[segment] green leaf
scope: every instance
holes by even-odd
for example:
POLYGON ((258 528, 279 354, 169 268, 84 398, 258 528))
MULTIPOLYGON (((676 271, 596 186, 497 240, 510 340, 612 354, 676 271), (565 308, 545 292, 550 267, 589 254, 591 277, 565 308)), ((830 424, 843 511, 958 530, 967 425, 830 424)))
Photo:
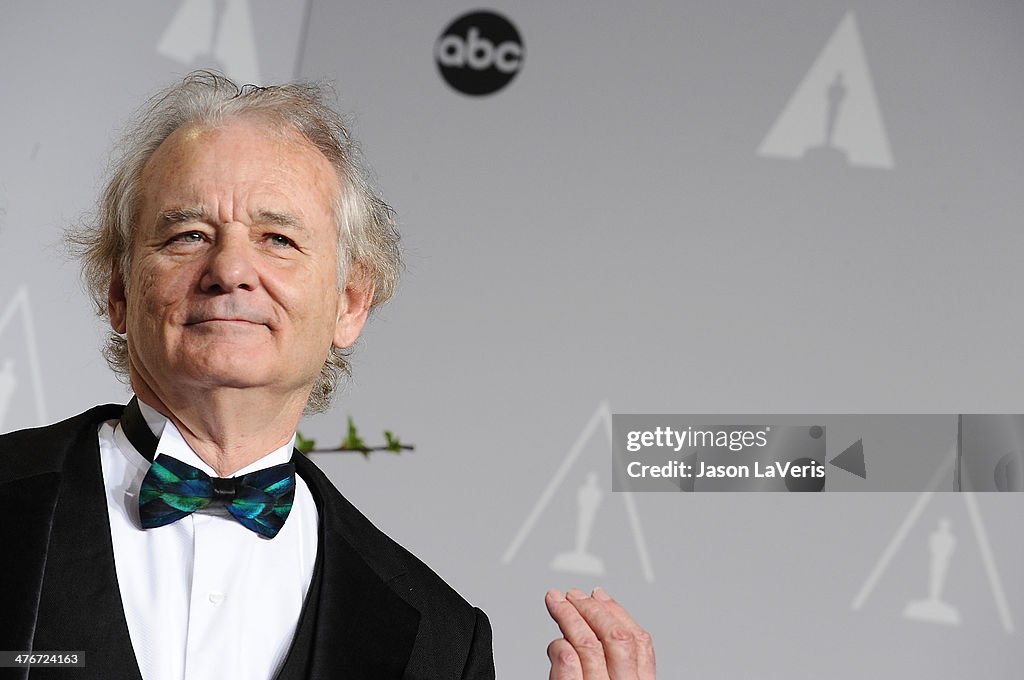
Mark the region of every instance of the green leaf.
POLYGON ((364 456, 368 456, 367 446, 359 435, 353 420, 350 415, 348 418, 348 433, 341 445, 342 449, 361 451, 364 456))
POLYGON ((402 448, 402 445, 398 437, 394 436, 392 432, 385 430, 384 434, 386 441, 386 446, 387 450, 397 453, 401 452, 402 448))
POLYGON ((312 439, 307 439, 300 434, 297 430, 296 435, 296 449, 302 453, 307 454, 315 448, 316 440, 312 439))

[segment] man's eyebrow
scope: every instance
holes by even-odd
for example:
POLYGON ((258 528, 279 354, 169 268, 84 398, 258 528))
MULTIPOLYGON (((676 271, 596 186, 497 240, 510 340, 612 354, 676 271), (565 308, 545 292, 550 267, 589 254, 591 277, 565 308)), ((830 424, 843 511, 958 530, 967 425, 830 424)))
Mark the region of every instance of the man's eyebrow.
POLYGON ((206 212, 203 208, 197 207, 190 207, 188 208, 178 208, 166 210, 159 213, 157 223, 159 228, 165 228, 177 224, 204 220, 206 212))
POLYGON ((300 219, 292 215, 285 213, 281 213, 269 210, 260 210, 255 213, 255 222, 263 224, 269 224, 281 227, 296 229, 304 229, 304 224, 300 219))

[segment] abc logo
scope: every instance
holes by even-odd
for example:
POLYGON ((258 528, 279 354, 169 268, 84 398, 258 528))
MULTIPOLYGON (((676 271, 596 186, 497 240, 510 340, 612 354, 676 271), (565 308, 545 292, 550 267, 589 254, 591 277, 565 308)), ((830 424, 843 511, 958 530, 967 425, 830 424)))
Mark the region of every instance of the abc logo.
POLYGON ((449 85, 458 91, 471 96, 480 96, 494 93, 506 86, 520 70, 524 57, 524 50, 519 31, 505 18, 492 12, 478 11, 461 16, 448 26, 438 39, 435 48, 435 57, 441 75, 449 85))

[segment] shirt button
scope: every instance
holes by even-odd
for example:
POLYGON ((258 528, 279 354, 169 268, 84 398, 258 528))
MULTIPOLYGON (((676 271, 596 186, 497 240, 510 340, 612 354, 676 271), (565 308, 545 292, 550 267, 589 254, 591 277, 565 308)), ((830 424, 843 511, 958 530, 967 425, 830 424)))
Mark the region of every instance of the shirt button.
POLYGON ((213 591, 215 592, 210 592, 208 597, 210 602, 215 605, 219 605, 224 599, 224 593, 213 591))

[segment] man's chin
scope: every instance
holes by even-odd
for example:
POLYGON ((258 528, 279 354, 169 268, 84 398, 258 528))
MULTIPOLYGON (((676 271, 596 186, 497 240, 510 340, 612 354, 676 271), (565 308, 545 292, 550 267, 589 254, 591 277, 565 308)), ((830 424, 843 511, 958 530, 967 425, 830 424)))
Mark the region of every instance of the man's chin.
POLYGON ((199 388, 214 389, 218 387, 244 389, 272 385, 275 381, 275 375, 271 363, 262 358, 252 356, 240 350, 235 352, 230 352, 218 357, 205 356, 188 359, 180 363, 177 370, 172 371, 169 382, 179 381, 199 388))
POLYGON ((194 376, 197 386, 209 390, 220 388, 245 389, 253 389, 271 385, 273 381, 264 376, 250 372, 234 372, 226 371, 213 371, 200 375, 194 376))

